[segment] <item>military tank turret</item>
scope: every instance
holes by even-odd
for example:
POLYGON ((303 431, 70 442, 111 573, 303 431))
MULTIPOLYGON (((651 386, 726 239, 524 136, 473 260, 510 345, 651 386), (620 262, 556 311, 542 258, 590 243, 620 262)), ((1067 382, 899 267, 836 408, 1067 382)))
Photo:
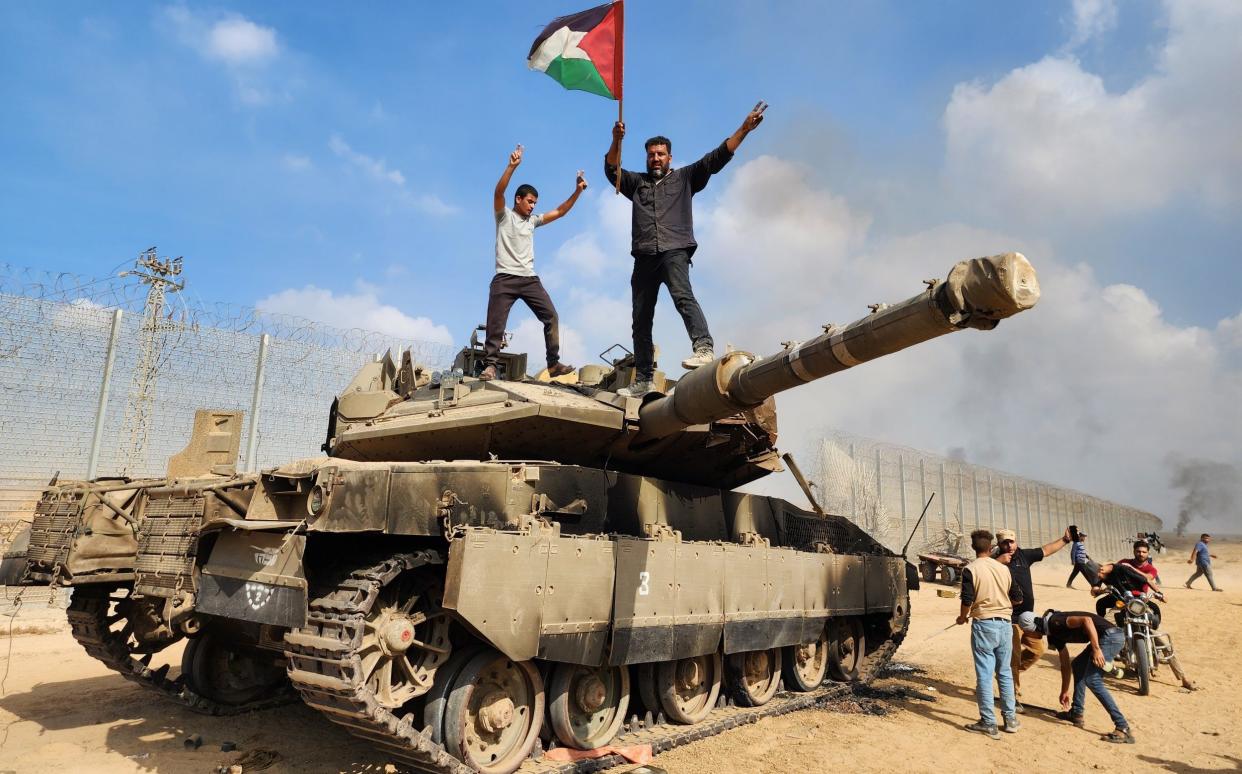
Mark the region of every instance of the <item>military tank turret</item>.
MULTIPOLYGON (((985 330, 1038 302, 1038 283, 1027 259, 1013 253, 961 262, 919 294, 764 357, 734 351, 640 399, 621 396, 633 369, 584 367, 573 384, 520 380, 479 381, 468 374, 477 352, 463 352, 462 368, 434 375, 405 356, 366 365, 332 405, 322 457, 298 461, 252 476, 159 482, 134 494, 160 507, 135 510, 139 534, 165 534, 171 516, 194 519, 192 552, 165 541, 140 542, 131 560, 112 558, 104 588, 121 591, 127 606, 107 619, 126 621, 127 610, 140 610, 160 636, 134 636, 109 647, 134 653, 164 647, 171 633, 208 641, 195 658, 217 669, 189 667, 193 692, 235 709, 271 693, 270 664, 284 663, 291 684, 309 706, 415 768, 433 771, 565 770, 553 745, 589 749, 616 741, 666 747, 820 700, 842 683, 868 677, 895 650, 907 627, 912 567, 846 519, 734 489, 781 469, 773 395, 964 327, 985 330), (182 558, 175 581, 177 604, 142 605, 156 550, 182 558)), ((30 557, 27 580, 73 582, 57 565, 73 557, 30 557)), ((79 531, 68 554, 90 543, 79 531)))

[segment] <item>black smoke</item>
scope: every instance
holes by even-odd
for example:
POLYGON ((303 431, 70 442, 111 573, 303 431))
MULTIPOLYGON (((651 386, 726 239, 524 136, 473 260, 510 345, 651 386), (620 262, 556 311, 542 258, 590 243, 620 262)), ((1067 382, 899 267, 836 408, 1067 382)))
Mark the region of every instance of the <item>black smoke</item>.
POLYGON ((1237 466, 1205 459, 1185 458, 1174 455, 1169 458, 1173 471, 1170 483, 1171 487, 1183 492, 1179 507, 1176 534, 1181 537, 1192 520, 1226 525, 1229 531, 1235 531, 1239 525, 1239 508, 1242 504, 1242 470, 1237 466))

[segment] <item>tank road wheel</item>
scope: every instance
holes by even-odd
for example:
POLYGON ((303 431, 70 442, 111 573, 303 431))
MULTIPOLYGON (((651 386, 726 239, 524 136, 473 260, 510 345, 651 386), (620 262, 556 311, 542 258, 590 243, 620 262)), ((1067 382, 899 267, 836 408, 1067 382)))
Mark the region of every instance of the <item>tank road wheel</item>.
POLYGON ((763 706, 774 697, 779 687, 782 670, 782 649, 769 649, 731 654, 725 657, 725 668, 730 694, 739 705, 753 707, 763 706))
POLYGON ((784 654, 782 670, 786 685, 791 690, 799 692, 809 692, 815 690, 824 680, 828 666, 828 651, 829 647, 826 629, 822 629, 817 641, 807 644, 789 646, 784 654))
POLYGON ((182 671, 191 689, 211 700, 227 706, 238 706, 258 700, 271 693, 286 679, 286 670, 275 665, 274 660, 228 641, 227 637, 214 632, 208 632, 190 641, 183 654, 182 671))
POLYGON ((438 587, 423 574, 408 571, 384 587, 366 617, 361 646, 358 651, 361 666, 360 677, 382 708, 394 709, 431 690, 435 670, 448 658, 451 648, 449 637, 450 620, 440 606, 441 593, 438 587))
POLYGON ((722 657, 716 652, 711 654, 660 663, 656 669, 657 676, 656 687, 662 708, 667 716, 678 723, 691 724, 700 722, 712 711, 720 694, 722 679, 722 657))
POLYGON ((605 667, 596 668, 562 663, 554 666, 549 687, 549 713, 552 726, 558 739, 568 746, 583 750, 590 750, 607 744, 617 733, 625 719, 630 699, 629 671, 627 667, 605 667))
POLYGON ((833 679, 849 682, 859 679, 860 668, 865 649, 865 639, 861 621, 856 618, 831 620, 828 626, 829 632, 828 667, 833 679))
POLYGON ((449 752, 482 774, 508 774, 518 768, 528 756, 539 734, 545 709, 543 682, 537 669, 529 662, 515 662, 489 648, 479 653, 465 664, 455 680, 445 709, 444 722, 445 745, 449 752))
POLYGON ((455 649, 451 657, 435 671, 433 687, 425 697, 423 714, 425 730, 429 728, 433 741, 440 744, 444 744, 444 718, 449 696, 455 681, 465 665, 478 653, 478 649, 473 647, 455 649))

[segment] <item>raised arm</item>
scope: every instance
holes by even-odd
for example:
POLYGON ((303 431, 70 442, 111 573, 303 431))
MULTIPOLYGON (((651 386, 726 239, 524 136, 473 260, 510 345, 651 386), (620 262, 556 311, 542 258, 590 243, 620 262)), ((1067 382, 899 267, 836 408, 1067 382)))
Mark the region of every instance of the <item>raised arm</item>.
POLYGON ((612 141, 605 157, 605 164, 615 167, 619 166, 620 158, 620 145, 622 140, 625 135, 625 127, 624 122, 619 121, 614 124, 612 131, 612 141))
POLYGON ((766 109, 767 105, 761 101, 747 116, 739 127, 726 141, 726 146, 730 153, 735 153, 742 142, 750 132, 756 128, 763 121, 763 113, 766 109))
POLYGON ((570 197, 557 207, 544 214, 542 217, 540 225, 546 225, 564 216, 574 205, 582 192, 588 185, 584 177, 584 170, 578 170, 575 188, 570 197))
POLYGON ((1052 555, 1071 543, 1068 526, 1062 536, 1041 547, 1045 558, 1052 555))
POLYGON ((523 153, 523 146, 519 144, 510 155, 508 164, 498 181, 494 193, 494 211, 499 214, 506 206, 506 190, 514 172, 521 162, 523 153))

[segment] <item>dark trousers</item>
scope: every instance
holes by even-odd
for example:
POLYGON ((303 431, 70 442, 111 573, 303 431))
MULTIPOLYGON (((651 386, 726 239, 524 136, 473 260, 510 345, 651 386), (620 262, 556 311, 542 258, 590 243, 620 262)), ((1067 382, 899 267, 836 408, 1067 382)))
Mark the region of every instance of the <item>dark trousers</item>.
POLYGON ((710 348, 714 346, 704 315, 693 293, 689 276, 690 256, 686 249, 675 249, 653 254, 640 254, 635 257, 631 280, 632 298, 632 330, 637 380, 651 380, 654 370, 654 348, 652 338, 652 327, 660 286, 666 285, 694 348, 710 348))
POLYGON ((1079 565, 1075 564, 1071 573, 1068 579, 1067 578, 1066 585, 1068 586, 1072 585, 1076 577, 1083 574, 1081 569, 1079 565))
POLYGON ((549 368, 559 362, 559 324, 557 311, 537 275, 528 277, 497 273, 490 284, 486 322, 485 361, 487 365, 497 365, 510 310, 516 300, 523 300, 544 327, 547 362, 549 368))

